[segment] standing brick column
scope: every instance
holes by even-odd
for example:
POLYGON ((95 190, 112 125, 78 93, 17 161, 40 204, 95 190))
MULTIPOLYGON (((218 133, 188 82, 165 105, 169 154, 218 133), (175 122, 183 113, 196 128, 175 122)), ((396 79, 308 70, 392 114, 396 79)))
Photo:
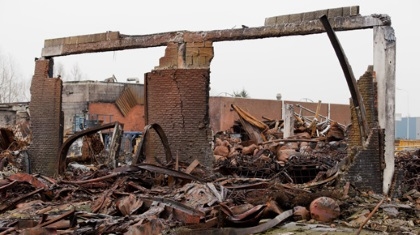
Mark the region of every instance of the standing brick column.
MULTIPOLYGON (((145 74, 145 114, 146 124, 156 123, 160 125, 167 136, 173 157, 177 158, 181 161, 189 163, 196 159, 206 167, 211 168, 213 163, 213 154, 211 146, 212 138, 209 115, 209 102, 210 64, 213 57, 213 47, 211 41, 197 42, 191 40, 187 40, 183 43, 171 42, 166 45, 165 54, 159 61, 159 65, 152 72, 145 74)), ((158 160, 163 160, 165 155, 163 147, 156 133, 150 132, 149 140, 146 147, 146 161, 151 162, 158 160)))
POLYGON ((28 151, 30 160, 30 168, 32 173, 39 173, 51 176, 57 173, 58 165, 58 151, 62 143, 63 123, 63 116, 61 108, 62 96, 62 80, 58 78, 49 78, 52 71, 53 63, 52 59, 38 59, 35 64, 35 72, 31 84, 31 97, 30 108, 32 132, 32 142, 28 151))
MULTIPOLYGON (((147 124, 156 123, 160 125, 163 129, 168 138, 172 153, 174 157, 178 156, 180 161, 191 162, 195 159, 199 160, 201 164, 211 168, 213 161, 213 156, 210 143, 212 139, 211 130, 209 126, 208 104, 209 94, 209 69, 167 69, 163 70, 155 70, 145 75, 146 99, 145 107, 147 124)), ((164 159, 165 154, 162 145, 158 140, 158 135, 151 131, 150 141, 147 146, 147 161, 152 162, 156 159, 164 159)))

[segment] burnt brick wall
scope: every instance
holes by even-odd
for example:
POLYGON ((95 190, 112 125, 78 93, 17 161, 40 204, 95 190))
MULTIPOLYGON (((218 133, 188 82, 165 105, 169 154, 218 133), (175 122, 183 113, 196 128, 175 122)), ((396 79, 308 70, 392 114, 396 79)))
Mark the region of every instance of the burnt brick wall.
POLYGON ((377 129, 378 125, 377 98, 377 87, 375 79, 375 74, 372 66, 369 66, 365 73, 357 82, 358 87, 361 94, 366 111, 366 117, 368 125, 371 130, 367 141, 363 145, 363 140, 360 134, 360 129, 355 108, 352 101, 350 105, 351 109, 351 114, 352 126, 349 132, 349 149, 346 174, 343 179, 352 183, 359 189, 364 190, 372 190, 377 193, 382 193, 384 150, 384 131, 380 129, 377 129))
POLYGON ((378 120, 378 116, 376 106, 377 91, 376 90, 376 83, 374 77, 374 73, 373 69, 370 65, 368 69, 363 75, 362 75, 358 81, 358 86, 360 90, 361 95, 363 98, 364 103, 366 111, 366 116, 368 124, 370 128, 375 128, 377 125, 378 120))
POLYGON ((32 142, 28 151, 30 159, 31 168, 31 172, 35 173, 39 173, 51 176, 57 173, 58 163, 58 151, 62 143, 63 129, 63 114, 61 109, 62 81, 58 78, 50 78, 49 76, 52 72, 53 60, 40 60, 35 61, 35 72, 32 79, 30 91, 31 95, 30 110, 31 114, 32 142))
POLYGON ((362 138, 360 134, 360 127, 358 123, 357 115, 356 110, 353 104, 352 100, 350 100, 351 121, 352 124, 349 130, 348 137, 348 145, 351 147, 358 146, 362 146, 362 138))
MULTIPOLYGON (((157 123, 162 127, 168 139, 173 157, 178 156, 180 161, 191 162, 195 159, 199 160, 201 164, 211 168, 213 161, 213 157, 210 143, 212 139, 212 135, 209 125, 209 110, 208 106, 209 96, 209 69, 169 69, 167 70, 155 70, 145 75, 146 98, 145 113, 147 124, 157 123)), ((162 159, 165 155, 162 145, 155 132, 151 131, 151 141, 147 142, 146 150, 148 162, 153 162, 154 158, 162 159)))
POLYGON ((161 69, 187 69, 185 68, 194 69, 205 69, 210 68, 210 64, 214 56, 213 42, 209 41, 200 42, 190 41, 194 39, 188 38, 184 39, 188 42, 186 43, 169 42, 165 50, 165 55, 159 59, 159 66, 155 67, 156 70, 161 69))
POLYGON ((366 148, 359 150, 356 154, 352 163, 351 163, 343 177, 344 181, 352 183, 357 189, 362 190, 371 190, 374 192, 379 194, 383 192, 382 190, 383 172, 383 163, 384 149, 379 146, 384 146, 384 130, 375 128, 371 130, 371 134, 368 138, 366 148))
MULTIPOLYGON (((378 118, 377 110, 376 105, 377 92, 376 83, 374 77, 374 72, 372 66, 369 66, 365 74, 361 76, 357 82, 358 87, 361 94, 366 111, 366 117, 369 128, 373 128, 377 126, 378 118)), ((350 146, 361 146, 362 140, 360 133, 360 129, 355 108, 352 102, 350 102, 351 115, 352 125, 349 135, 349 142, 350 146)))

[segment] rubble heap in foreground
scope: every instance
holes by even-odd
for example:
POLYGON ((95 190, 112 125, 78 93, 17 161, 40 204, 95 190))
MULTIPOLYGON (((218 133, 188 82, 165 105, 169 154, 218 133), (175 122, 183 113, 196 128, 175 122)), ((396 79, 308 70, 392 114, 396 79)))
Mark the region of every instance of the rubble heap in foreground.
MULTIPOLYGON (((143 163, 127 165, 121 160, 118 168, 110 169, 96 158, 97 165, 86 164, 93 161, 94 154, 80 163, 74 162, 68 164, 66 174, 52 178, 37 174, 23 173, 21 164, 25 158, 25 146, 23 141, 12 149, 2 149, 0 157, 2 176, 0 180, 0 234, 188 234, 255 234, 277 229, 288 229, 295 232, 302 228, 313 231, 352 233, 364 225, 363 233, 391 233, 418 234, 420 221, 420 197, 418 177, 410 173, 419 171, 417 152, 403 152, 396 154, 397 166, 410 169, 403 176, 402 197, 393 199, 357 189, 350 181, 343 185, 339 184, 340 173, 339 164, 346 155, 345 129, 334 123, 335 128, 324 136, 314 138, 308 128, 296 125, 296 135, 285 139, 281 139, 281 132, 271 131, 264 132, 267 141, 257 144, 243 140, 234 133, 216 133, 214 145, 214 169, 206 169, 197 160, 189 164, 175 160, 161 165, 143 163)), ((279 127, 279 121, 266 121, 267 126, 279 127)), ((87 138, 92 141, 98 138, 87 138)))

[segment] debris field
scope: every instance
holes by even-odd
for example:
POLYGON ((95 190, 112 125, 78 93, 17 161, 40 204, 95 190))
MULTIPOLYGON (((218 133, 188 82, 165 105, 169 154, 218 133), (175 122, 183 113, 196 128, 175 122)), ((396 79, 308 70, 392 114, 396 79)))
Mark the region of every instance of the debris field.
MULTIPOLYGON (((148 137, 147 130, 133 156, 118 156, 116 167, 110 167, 109 155, 97 134, 87 131, 83 138, 82 156, 65 158, 65 172, 54 177, 26 173, 27 161, 26 149, 30 143, 30 138, 19 135, 19 128, 0 128, 0 234, 202 234, 261 234, 294 224, 297 228, 284 234, 296 234, 303 229, 329 234, 333 232, 372 234, 420 234, 420 212, 420 169, 419 150, 396 152, 395 167, 401 170, 400 197, 389 197, 358 189, 350 182, 340 182, 341 171, 339 166, 347 154, 347 140, 346 127, 331 120, 323 122, 295 115, 293 135, 285 138, 283 133, 284 121, 265 118, 259 120, 237 107, 233 106, 239 117, 232 130, 215 133, 213 144, 214 165, 210 170, 196 160, 188 164, 172 157, 164 163, 158 159, 152 164, 142 156, 143 144, 148 137)), ((158 131, 159 125, 154 123, 154 128, 158 131)))

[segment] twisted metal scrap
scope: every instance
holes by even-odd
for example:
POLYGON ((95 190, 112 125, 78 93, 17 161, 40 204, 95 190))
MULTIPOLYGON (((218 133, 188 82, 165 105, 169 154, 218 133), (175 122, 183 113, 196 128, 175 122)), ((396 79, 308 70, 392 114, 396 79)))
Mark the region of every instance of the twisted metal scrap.
POLYGON ((140 144, 140 146, 137 150, 133 159, 133 164, 136 164, 146 159, 145 152, 146 145, 148 133, 150 129, 154 129, 157 133, 160 138, 165 150, 166 159, 167 163, 171 162, 173 160, 172 155, 167 137, 162 128, 159 124, 155 123, 146 126, 144 130, 144 134, 140 144))
POLYGON ((74 141, 83 136, 95 133, 101 130, 110 129, 110 128, 114 128, 119 125, 123 126, 123 124, 118 122, 113 122, 111 123, 105 124, 101 126, 87 129, 76 134, 72 136, 65 141, 60 148, 58 152, 59 159, 58 164, 58 174, 61 175, 66 169, 66 159, 67 153, 70 147, 74 141))

